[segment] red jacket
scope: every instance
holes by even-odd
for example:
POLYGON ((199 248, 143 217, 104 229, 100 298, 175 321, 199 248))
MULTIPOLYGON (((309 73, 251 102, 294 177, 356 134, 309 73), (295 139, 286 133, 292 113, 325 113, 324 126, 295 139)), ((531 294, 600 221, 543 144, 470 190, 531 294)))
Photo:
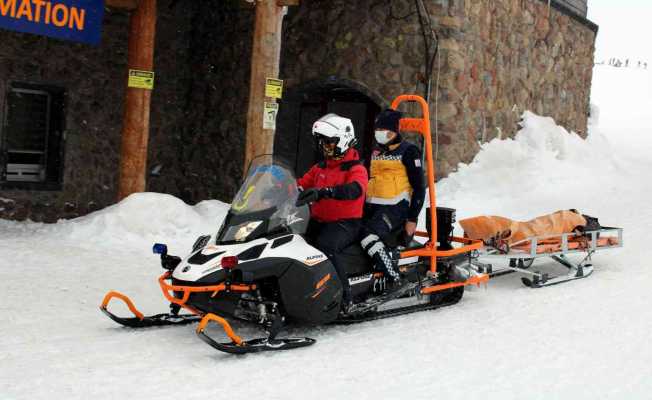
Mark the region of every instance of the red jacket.
POLYGON ((315 165, 301 178, 297 182, 303 189, 332 187, 357 182, 362 190, 362 194, 354 200, 340 200, 328 198, 317 201, 311 207, 311 216, 319 222, 332 222, 344 219, 351 219, 362 218, 368 180, 367 169, 359 162, 359 155, 355 149, 349 149, 341 160, 328 160, 315 165))

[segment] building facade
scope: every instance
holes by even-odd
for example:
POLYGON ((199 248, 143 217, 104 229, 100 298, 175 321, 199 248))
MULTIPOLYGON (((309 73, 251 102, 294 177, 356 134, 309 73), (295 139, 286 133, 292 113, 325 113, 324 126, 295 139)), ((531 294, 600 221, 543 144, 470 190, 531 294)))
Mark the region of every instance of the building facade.
MULTIPOLYGON (((353 119, 363 154, 368 154, 372 144, 373 118, 398 95, 415 92, 429 99, 439 178, 455 170, 459 162, 470 162, 482 143, 497 137, 514 136, 523 110, 553 117, 561 126, 586 136, 596 26, 586 19, 586 1, 496 0, 356 0, 306 0, 290 8, 284 22, 280 72, 285 88, 278 119, 274 150, 302 174, 315 159, 310 133, 311 123, 326 112, 337 112, 353 119)), ((101 45, 96 47, 0 30, 0 177, 0 214, 1 218, 47 221, 78 216, 114 203, 117 195, 118 163, 125 86, 128 13, 111 10, 105 15, 101 45)), ((212 197, 229 202, 242 177, 254 10, 241 1, 159 1, 155 61, 156 81, 152 101, 147 190, 174 194, 190 204, 212 197)))

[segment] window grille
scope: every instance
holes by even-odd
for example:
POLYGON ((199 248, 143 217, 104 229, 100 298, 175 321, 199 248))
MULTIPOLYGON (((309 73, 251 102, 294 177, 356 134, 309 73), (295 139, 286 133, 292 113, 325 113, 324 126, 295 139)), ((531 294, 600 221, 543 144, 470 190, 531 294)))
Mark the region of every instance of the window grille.
POLYGON ((47 146, 48 142, 51 99, 50 95, 47 91, 14 88, 9 93, 7 103, 8 107, 7 114, 7 156, 6 181, 29 182, 44 182, 47 162, 47 146))
POLYGON ((62 161, 63 119, 63 89, 27 84, 12 84, 6 96, 4 124, 2 132, 2 186, 23 184, 25 189, 55 189, 60 183, 62 161))

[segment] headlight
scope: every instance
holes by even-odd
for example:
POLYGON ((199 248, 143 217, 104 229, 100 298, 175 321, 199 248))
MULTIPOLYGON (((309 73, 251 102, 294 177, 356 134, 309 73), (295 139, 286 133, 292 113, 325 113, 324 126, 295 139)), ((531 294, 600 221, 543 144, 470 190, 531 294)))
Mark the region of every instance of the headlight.
POLYGON ((264 221, 254 221, 243 224, 238 229, 238 230, 234 236, 234 240, 237 241, 243 241, 264 221))

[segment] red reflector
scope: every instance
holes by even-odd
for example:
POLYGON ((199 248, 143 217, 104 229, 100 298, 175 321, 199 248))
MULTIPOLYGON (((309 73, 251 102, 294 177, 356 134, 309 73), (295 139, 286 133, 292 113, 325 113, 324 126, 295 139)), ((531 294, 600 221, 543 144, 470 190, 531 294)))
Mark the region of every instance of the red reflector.
POLYGON ((238 260, 237 256, 227 256, 222 258, 221 262, 222 268, 227 269, 231 269, 235 268, 238 264, 238 260))

